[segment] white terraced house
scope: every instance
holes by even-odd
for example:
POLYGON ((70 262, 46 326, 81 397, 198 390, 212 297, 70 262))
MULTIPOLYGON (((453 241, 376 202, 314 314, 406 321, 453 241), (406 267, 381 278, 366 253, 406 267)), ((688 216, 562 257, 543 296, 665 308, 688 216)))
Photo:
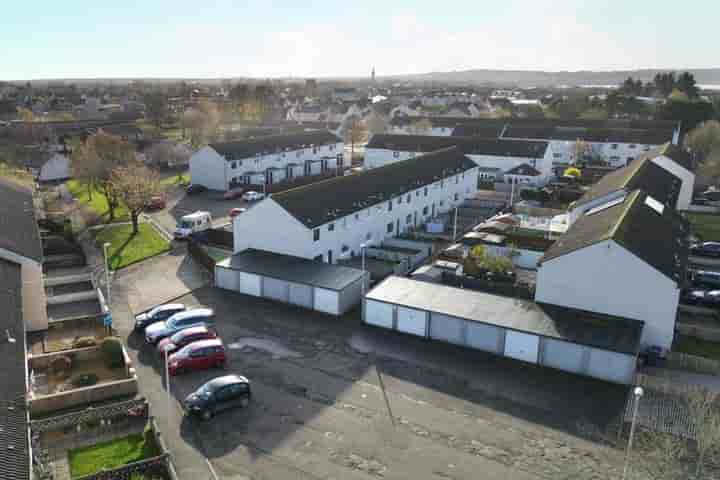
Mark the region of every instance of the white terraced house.
POLYGON ((438 214, 448 212, 476 193, 478 180, 478 166, 457 148, 453 147, 349 176, 338 177, 273 194, 234 219, 234 252, 238 253, 251 248, 335 264, 339 258, 361 255, 361 245, 368 242, 377 245, 387 238, 397 236, 412 227, 422 225, 438 214))
POLYGON ((343 158, 343 141, 335 135, 326 131, 313 131, 306 133, 260 137, 241 141, 211 144, 197 151, 190 159, 190 174, 192 183, 204 186, 212 190, 226 191, 244 185, 270 185, 298 177, 321 174, 327 171, 344 167, 343 158))

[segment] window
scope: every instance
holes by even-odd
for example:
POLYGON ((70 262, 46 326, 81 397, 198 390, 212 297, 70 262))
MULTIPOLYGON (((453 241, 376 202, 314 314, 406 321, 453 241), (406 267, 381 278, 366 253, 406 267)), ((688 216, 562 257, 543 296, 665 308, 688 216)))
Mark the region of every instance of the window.
POLYGON ((459 195, 460 194, 456 193, 454 195, 454 201, 456 201, 456 203, 459 199, 459 195))
POLYGON ((393 157, 396 158, 400 157, 399 156, 399 152, 398 151, 394 151, 393 153, 393 157))
POLYGON ((317 262, 322 262, 323 260, 323 255, 321 254, 314 257, 313 260, 317 262))
POLYGON ((410 224, 412 221, 412 215, 410 214, 409 213, 406 217, 406 224, 410 224))
POLYGON ((428 195, 428 189, 426 186, 424 189, 424 196, 427 197, 428 195))
POLYGON ((423 215, 427 215, 429 210, 429 207, 427 206, 425 206, 422 211, 423 215))
POLYGON ((407 194, 406 201, 408 203, 410 203, 411 199, 411 194, 407 194))
POLYGON ((420 191, 418 190, 416 190, 416 197, 419 197, 420 195, 420 191))
POLYGON ((313 239, 315 242, 319 241, 320 237, 320 230, 319 228, 313 230, 313 239))
POLYGON ((392 233, 394 228, 394 224, 393 222, 389 222, 387 225, 387 233, 392 233))
POLYGON ((316 154, 318 150, 318 148, 317 147, 313 147, 312 150, 313 154, 316 154))
POLYGON ((330 232, 334 231, 335 227, 334 223, 330 223, 328 226, 328 231, 330 232))
POLYGON ((236 169, 237 167, 237 162, 235 161, 234 160, 231 164, 231 169, 236 169))
POLYGON ((336 145, 332 144, 330 145, 329 146, 329 150, 331 151, 335 150, 335 146, 336 145))
POLYGON ((460 179, 458 175, 456 175, 455 178, 455 184, 458 184, 460 179))
POLYGON ((402 203, 402 197, 398 197, 397 202, 398 205, 402 203))
POLYGON ((296 153, 296 157, 300 157, 302 155, 302 151, 298 150, 296 153))
POLYGON ((634 144, 630 144, 629 147, 631 149, 635 149, 636 147, 636 145, 634 144))
POLYGON ((444 206, 444 200, 442 200, 439 202, 439 206, 442 207, 444 206))
POLYGON ((618 149, 618 144, 611 144, 611 149, 616 150, 618 149))
POLYGON ((392 211, 392 201, 388 201, 388 211, 392 211))
POLYGON ((354 216, 354 217, 356 221, 359 220, 359 213, 356 213, 354 216))

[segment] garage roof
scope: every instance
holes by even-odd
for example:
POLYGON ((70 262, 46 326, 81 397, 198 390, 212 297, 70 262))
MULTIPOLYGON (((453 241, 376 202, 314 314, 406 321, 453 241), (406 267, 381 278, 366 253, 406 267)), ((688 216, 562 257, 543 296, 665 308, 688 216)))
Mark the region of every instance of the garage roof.
POLYGON ((390 276, 365 296, 369 299, 429 311, 518 331, 632 355, 637 353, 644 322, 635 320, 551 305, 542 304, 518 299, 408 279, 403 277, 390 276))
POLYGON ((361 270, 309 260, 304 258, 280 254, 254 249, 248 249, 231 256, 216 265, 216 266, 244 272, 251 273, 337 291, 341 290, 361 279, 363 274, 361 270))

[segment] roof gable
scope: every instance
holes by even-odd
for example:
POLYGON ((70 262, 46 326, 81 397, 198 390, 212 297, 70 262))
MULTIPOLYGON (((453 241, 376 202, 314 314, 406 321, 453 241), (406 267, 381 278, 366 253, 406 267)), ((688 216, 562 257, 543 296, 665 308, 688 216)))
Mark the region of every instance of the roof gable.
POLYGON ((248 158, 260 154, 273 153, 291 149, 298 149, 321 145, 338 143, 342 141, 339 137, 327 131, 314 131, 304 133, 277 135, 272 135, 235 142, 215 143, 208 145, 228 160, 248 158))
POLYGON ((32 191, 9 180, 0 179, 0 247, 27 258, 40 262, 42 258, 42 247, 37 222, 36 224, 32 191))
POLYGON ((365 148, 375 148, 399 151, 422 152, 430 152, 449 147, 458 147, 465 155, 481 155, 511 157, 536 158, 543 158, 548 146, 548 142, 536 141, 510 140, 502 140, 494 138, 465 137, 455 136, 407 135, 375 134, 365 148))

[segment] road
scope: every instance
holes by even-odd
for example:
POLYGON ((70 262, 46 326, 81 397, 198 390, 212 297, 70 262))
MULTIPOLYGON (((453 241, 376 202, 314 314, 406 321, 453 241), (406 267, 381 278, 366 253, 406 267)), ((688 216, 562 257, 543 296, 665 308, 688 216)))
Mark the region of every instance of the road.
POLYGON ((206 423, 184 419, 178 401, 218 371, 198 372, 174 378, 169 409, 158 358, 137 335, 130 335, 131 310, 150 307, 134 299, 133 284, 141 276, 147 284, 155 277, 153 266, 116 279, 114 313, 119 332, 128 338, 129 349, 137 368, 142 393, 148 397, 182 479, 209 479, 205 458, 211 461, 221 479, 405 479, 409 478, 460 479, 617 478, 622 454, 584 437, 602 431, 623 405, 626 389, 457 348, 363 327, 354 314, 339 319, 213 288, 198 289, 180 299, 190 305, 206 305, 216 309, 218 330, 231 352, 229 371, 241 373, 251 378, 254 395, 250 408, 222 414, 206 423))

